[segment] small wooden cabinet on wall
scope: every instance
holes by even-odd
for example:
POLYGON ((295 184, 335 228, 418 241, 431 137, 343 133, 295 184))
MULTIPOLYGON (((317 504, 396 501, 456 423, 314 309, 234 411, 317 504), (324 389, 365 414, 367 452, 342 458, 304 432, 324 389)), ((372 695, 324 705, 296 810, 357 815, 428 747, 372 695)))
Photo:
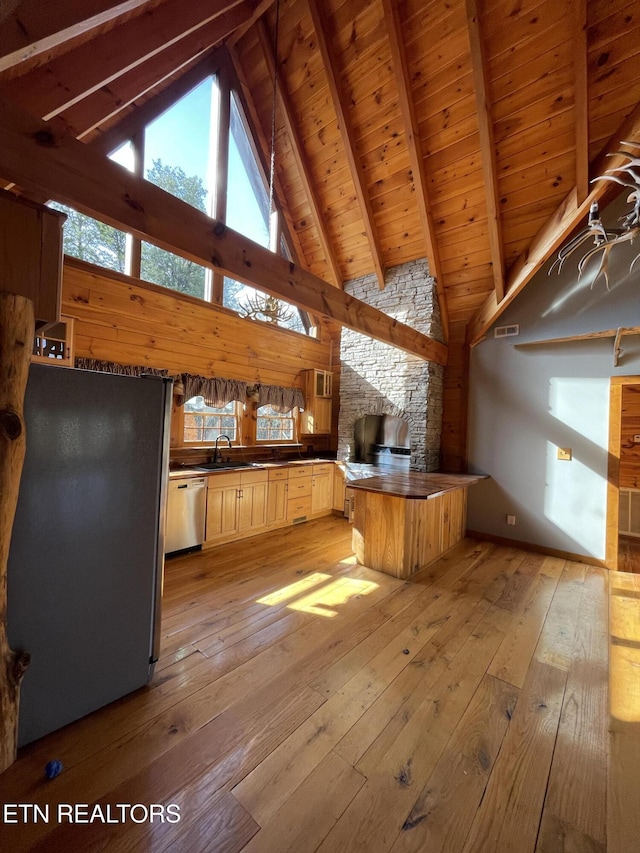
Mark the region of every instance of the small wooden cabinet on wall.
POLYGON ((330 434, 331 428, 333 377, 333 373, 324 370, 310 369, 302 372, 303 388, 305 399, 306 408, 301 414, 301 434, 306 435, 319 435, 330 434))
POLYGON ((33 202, 19 198, 8 192, 0 191, 0 292, 11 293, 26 297, 33 302, 35 320, 54 324, 60 320, 62 262, 62 229, 66 216, 59 212, 33 202))

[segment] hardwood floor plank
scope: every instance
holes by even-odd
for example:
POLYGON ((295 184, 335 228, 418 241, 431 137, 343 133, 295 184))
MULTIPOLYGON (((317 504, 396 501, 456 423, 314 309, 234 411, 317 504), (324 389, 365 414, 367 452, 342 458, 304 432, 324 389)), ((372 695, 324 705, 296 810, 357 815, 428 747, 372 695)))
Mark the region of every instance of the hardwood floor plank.
MULTIPOLYGON (((520 603, 513 611, 515 617, 489 669, 490 674, 518 687, 522 687, 544 623, 564 565, 564 560, 552 557, 547 557, 542 560, 539 572, 526 587, 521 588, 520 603)), ((495 606, 504 606, 504 601, 500 605, 497 601, 495 606)))
POLYGON ((526 853, 534 851, 557 731, 567 675, 565 671, 534 660, 522 689, 506 736, 462 853, 526 853))
POLYGON ((517 612, 526 593, 533 580, 538 574, 545 559, 542 555, 538 554, 528 553, 512 576, 499 599, 496 602, 496 606, 511 612, 517 612))
POLYGON ((365 782, 365 778, 333 752, 329 752, 316 768, 263 826, 244 849, 246 853, 313 853, 334 825, 365 782))
POLYGON ((543 627, 535 653, 537 660, 568 670, 571 662, 583 583, 587 572, 587 567, 583 564, 566 561, 543 627))
POLYGON ((490 676, 485 676, 453 734, 434 770, 412 808, 392 849, 393 853, 404 851, 428 851, 432 853, 448 853, 462 848, 481 800, 518 700, 519 689, 490 676))
POLYGON ((610 572, 609 644, 610 732, 608 771, 608 796, 607 847, 608 853, 622 853, 637 846, 640 835, 640 787, 638 783, 638 768, 640 764, 640 595, 636 575, 610 572))
POLYGON ((608 728, 607 675, 608 653, 607 575, 604 570, 590 569, 582 586, 574 643, 537 846, 538 853, 570 853, 575 850, 603 853, 606 849, 606 822, 608 728))

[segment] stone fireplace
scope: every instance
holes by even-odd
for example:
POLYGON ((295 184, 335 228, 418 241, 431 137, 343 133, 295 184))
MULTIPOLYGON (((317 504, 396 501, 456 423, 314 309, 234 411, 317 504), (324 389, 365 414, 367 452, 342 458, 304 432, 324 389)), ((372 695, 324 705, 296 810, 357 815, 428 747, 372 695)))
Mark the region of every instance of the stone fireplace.
MULTIPOLYGON (((443 367, 347 329, 343 329, 341 339, 340 412, 338 430, 338 459, 352 461, 355 457, 354 428, 357 420, 367 415, 391 415, 406 421, 410 438, 410 469, 418 471, 434 471, 439 467, 443 385, 443 367)), ((385 290, 380 290, 376 276, 371 275, 345 283, 346 291, 398 320, 440 340, 442 333, 434 279, 429 274, 427 261, 422 259, 387 270, 385 290)))

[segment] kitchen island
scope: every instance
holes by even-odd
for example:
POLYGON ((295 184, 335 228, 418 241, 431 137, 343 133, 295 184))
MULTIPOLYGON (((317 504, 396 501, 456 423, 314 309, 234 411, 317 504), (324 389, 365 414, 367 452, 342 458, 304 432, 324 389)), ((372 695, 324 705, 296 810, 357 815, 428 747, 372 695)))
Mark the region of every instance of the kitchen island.
POLYGON ((466 525, 467 490, 470 485, 484 479, 484 475, 467 475, 409 472, 392 472, 382 475, 354 480, 348 484, 356 493, 354 515, 353 546, 358 562, 368 567, 402 579, 407 579, 436 559, 464 538, 466 525))

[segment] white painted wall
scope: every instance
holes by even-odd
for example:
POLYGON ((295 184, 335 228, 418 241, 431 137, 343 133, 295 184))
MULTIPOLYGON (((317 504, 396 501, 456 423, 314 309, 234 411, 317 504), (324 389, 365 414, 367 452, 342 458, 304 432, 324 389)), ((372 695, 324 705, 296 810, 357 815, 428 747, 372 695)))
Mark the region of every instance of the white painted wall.
MULTIPOLYGON (((527 342, 628 326, 640 326, 640 260, 631 274, 628 264, 640 250, 640 244, 618 247, 611 259, 611 289, 608 293, 603 281, 577 280, 576 261, 569 260, 561 277, 547 277, 547 267, 535 277, 499 320, 497 325, 520 323, 520 336, 495 340, 491 329, 486 340, 472 350, 470 368, 469 432, 469 470, 490 474, 491 478, 469 489, 468 529, 604 560, 609 396, 610 376, 640 374, 640 336, 622 338, 623 353, 617 368, 613 368, 613 339, 523 347, 527 342), (558 461, 557 448, 572 448, 572 461, 558 461), (516 526, 506 525, 506 515, 516 515, 516 526)), ((627 207, 619 203, 606 214, 614 219, 627 207)))

